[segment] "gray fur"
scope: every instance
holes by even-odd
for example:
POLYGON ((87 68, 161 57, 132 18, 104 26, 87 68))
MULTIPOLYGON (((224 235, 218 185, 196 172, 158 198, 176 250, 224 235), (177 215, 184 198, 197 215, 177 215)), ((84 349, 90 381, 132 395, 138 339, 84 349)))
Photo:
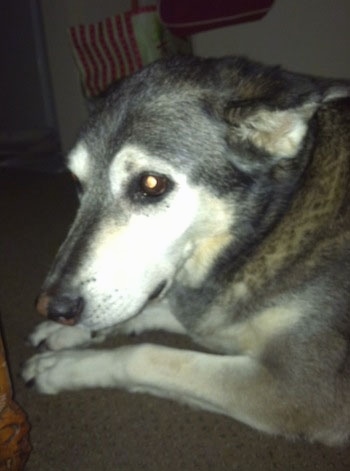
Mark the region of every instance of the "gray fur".
MULTIPOLYGON (((100 361, 100 353, 88 350, 80 352, 55 352, 34 357, 23 371, 26 380, 35 380, 39 390, 49 392, 85 387, 115 386, 169 397, 237 418, 261 430, 331 444, 343 443, 348 437, 350 428, 350 205, 349 201, 350 157, 350 85, 345 81, 335 81, 293 74, 276 67, 265 67, 242 58, 204 59, 177 58, 155 63, 116 86, 98 106, 80 135, 79 142, 89 154, 89 177, 81 180, 84 191, 76 221, 43 288, 44 295, 50 299, 68 292, 82 293, 88 302, 77 326, 61 328, 85 330, 81 342, 86 344, 86 330, 112 328, 113 292, 101 297, 95 307, 89 293, 94 293, 94 277, 84 278, 83 273, 99 235, 108 227, 125 228, 136 214, 156 219, 163 217, 176 199, 177 183, 158 199, 146 198, 140 193, 138 163, 129 159, 121 170, 127 176, 120 185, 117 202, 107 181, 115 158, 126 149, 136 146, 155 158, 155 166, 169 165, 175 175, 185 175, 190 189, 204 195, 207 206, 199 206, 202 213, 169 252, 173 255, 181 245, 191 247, 182 260, 174 258, 176 266, 170 279, 155 278, 148 297, 166 284, 160 297, 169 301, 163 319, 146 298, 130 316, 136 319, 116 326, 117 331, 129 332, 137 325, 137 329, 162 328, 187 334, 214 354, 187 352, 155 346, 135 347, 105 354, 106 372, 74 382, 71 378, 76 370, 100 361), (127 372, 120 370, 112 364, 124 365, 127 372), (142 323, 146 311, 148 320, 142 323)), ((49 346, 59 344, 56 329, 44 327, 33 335, 35 345, 45 337, 49 346)), ((155 223, 155 231, 164 231, 155 223)))

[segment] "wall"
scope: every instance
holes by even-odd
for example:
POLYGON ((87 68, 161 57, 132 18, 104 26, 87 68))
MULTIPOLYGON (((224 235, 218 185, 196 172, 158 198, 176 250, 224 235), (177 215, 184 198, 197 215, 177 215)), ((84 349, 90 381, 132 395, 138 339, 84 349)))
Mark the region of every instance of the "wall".
POLYGON ((41 0, 41 5, 47 42, 47 50, 50 64, 51 78, 53 86, 56 111, 61 141, 63 149, 66 153, 73 144, 81 124, 87 116, 87 109, 81 91, 78 73, 73 58, 68 32, 69 26, 81 23, 95 21, 129 8, 129 0, 106 0, 102 2, 98 0, 41 0))
MULTIPOLYGON (((219 56, 227 54, 243 54, 268 63, 278 63, 296 71, 328 76, 350 77, 349 47, 350 43, 350 0, 276 0, 273 8, 263 20, 207 32, 196 35, 193 40, 195 54, 206 56, 219 56)), ((129 0, 41 0, 44 18, 57 113, 63 147, 66 151, 72 145, 78 129, 86 114, 86 108, 81 94, 77 72, 72 58, 67 29, 69 25, 98 20, 104 17, 124 10, 129 7, 129 0)))
MULTIPOLYGON (((47 42, 47 50, 50 64, 51 78, 53 86, 57 118, 59 126, 60 136, 63 149, 66 153, 70 149, 74 142, 79 129, 87 114, 87 109, 81 91, 78 72, 74 62, 68 32, 69 26, 84 23, 94 22, 109 16, 128 10, 131 5, 131 0, 40 0, 47 42)), ((138 0, 140 5, 146 5, 155 1, 149 0, 138 0)))
POLYGON ((207 56, 221 56, 227 54, 243 54, 266 63, 283 65, 295 71, 327 76, 350 78, 350 62, 349 58, 350 40, 350 0, 276 0, 269 13, 260 21, 233 26, 199 34, 194 39, 194 47, 197 54, 207 56))

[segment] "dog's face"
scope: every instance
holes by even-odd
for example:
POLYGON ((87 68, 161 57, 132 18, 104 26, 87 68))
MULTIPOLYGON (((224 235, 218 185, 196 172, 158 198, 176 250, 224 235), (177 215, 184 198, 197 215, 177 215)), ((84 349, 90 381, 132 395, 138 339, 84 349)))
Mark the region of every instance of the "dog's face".
MULTIPOLYGON (((229 229, 226 204, 203 187, 194 185, 186 175, 170 163, 154 155, 149 155, 144 148, 126 144, 114 155, 107 167, 99 168, 94 161, 89 150, 81 143, 69 158, 69 167, 79 180, 82 187, 80 210, 68 237, 61 249, 52 273, 48 278, 47 283, 62 292, 79 294, 84 300, 84 310, 80 320, 86 326, 96 329, 117 323, 136 314, 152 299, 165 292, 180 273, 185 277, 186 263, 199 245, 210 239, 226 235, 229 229)), ((198 271, 196 278, 202 276, 198 271)))
POLYGON ((64 312, 67 298, 84 300, 79 306, 79 322, 92 329, 104 328, 125 320, 140 312, 149 301, 170 289, 174 282, 197 286, 205 282, 225 249, 237 254, 268 228, 293 189, 306 163, 308 123, 316 109, 315 91, 311 85, 307 99, 307 82, 299 79, 303 102, 294 90, 292 96, 286 95, 287 104, 282 105, 276 82, 283 89, 281 76, 276 80, 271 72, 256 74, 256 64, 248 74, 246 61, 210 62, 185 59, 156 64, 125 81, 114 90, 90 119, 77 144, 68 157, 68 167, 79 182, 81 189, 81 203, 76 219, 43 287, 46 294, 45 311, 58 319, 74 317, 72 313, 64 312), (276 94, 276 106, 264 105, 263 98, 268 89, 276 94))

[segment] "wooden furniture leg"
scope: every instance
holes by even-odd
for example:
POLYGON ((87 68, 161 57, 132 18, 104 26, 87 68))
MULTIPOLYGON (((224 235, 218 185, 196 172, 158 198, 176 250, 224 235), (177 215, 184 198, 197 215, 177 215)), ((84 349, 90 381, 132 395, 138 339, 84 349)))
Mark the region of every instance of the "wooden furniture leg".
POLYGON ((4 348, 0 332, 0 471, 22 471, 29 456, 31 449, 29 441, 29 426, 25 414, 13 399, 13 394, 9 375, 7 365, 4 348))

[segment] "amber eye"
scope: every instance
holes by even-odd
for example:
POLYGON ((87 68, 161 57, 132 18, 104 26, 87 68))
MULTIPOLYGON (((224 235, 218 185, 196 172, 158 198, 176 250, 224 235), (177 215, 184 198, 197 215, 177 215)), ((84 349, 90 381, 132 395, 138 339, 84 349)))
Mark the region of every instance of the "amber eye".
POLYGON ((151 174, 147 174, 142 177, 141 182, 141 188, 143 193, 147 196, 159 196, 165 193, 168 187, 168 179, 164 176, 157 175, 151 174))

